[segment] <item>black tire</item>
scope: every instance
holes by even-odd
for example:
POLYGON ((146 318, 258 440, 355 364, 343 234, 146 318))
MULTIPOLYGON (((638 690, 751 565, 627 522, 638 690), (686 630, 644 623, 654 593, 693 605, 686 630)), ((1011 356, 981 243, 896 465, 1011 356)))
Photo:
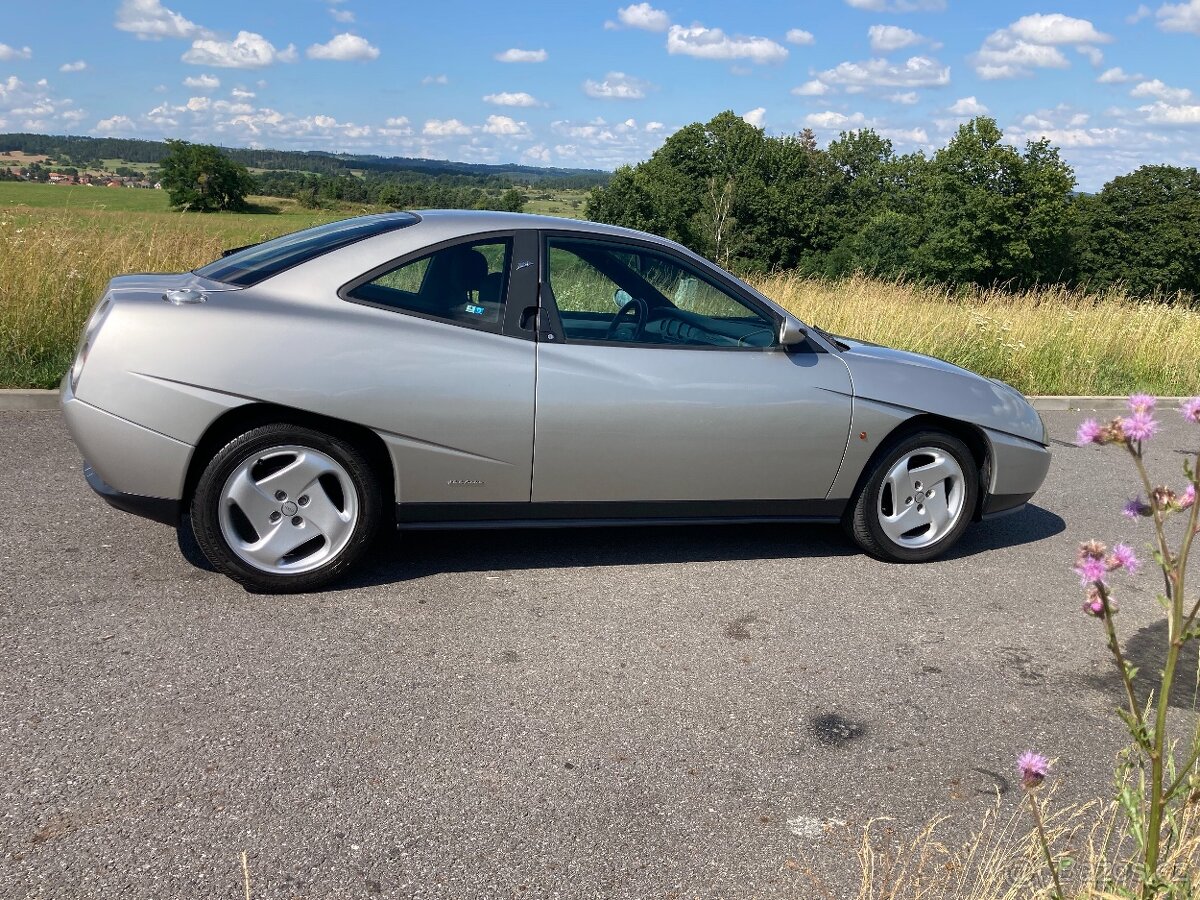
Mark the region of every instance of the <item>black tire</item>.
POLYGON ((911 563, 928 561, 941 555, 958 541, 972 520, 977 506, 979 487, 979 468, 967 446, 957 437, 941 431, 923 430, 902 437, 895 441, 873 463, 848 509, 844 524, 851 538, 868 554, 883 561, 911 563), (885 532, 879 516, 881 497, 890 505, 891 498, 886 494, 886 477, 890 470, 909 454, 922 449, 941 450, 953 458, 962 472, 961 489, 963 496, 955 498, 959 512, 952 526, 926 546, 912 547, 900 544, 885 532))
POLYGON ((193 494, 190 509, 191 522, 197 543, 214 568, 237 581, 249 590, 262 593, 295 593, 315 590, 333 582, 353 567, 374 540, 381 520, 382 494, 378 479, 361 452, 348 441, 311 429, 284 422, 257 427, 232 440, 214 454, 206 465, 193 494), (342 499, 343 505, 354 500, 356 514, 344 543, 335 555, 309 570, 283 574, 255 567, 237 554, 223 533, 221 521, 222 492, 231 476, 255 456, 283 446, 311 449, 328 457, 342 467, 355 497, 342 499))

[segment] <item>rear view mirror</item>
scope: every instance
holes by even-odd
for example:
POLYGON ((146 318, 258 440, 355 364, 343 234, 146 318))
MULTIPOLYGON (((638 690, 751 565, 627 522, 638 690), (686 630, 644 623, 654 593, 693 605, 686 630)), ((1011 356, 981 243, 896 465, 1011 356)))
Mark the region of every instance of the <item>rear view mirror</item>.
POLYGON ((786 348, 796 346, 803 343, 807 337, 807 331, 804 325, 797 319, 789 315, 785 315, 779 326, 778 339, 779 345, 786 348))

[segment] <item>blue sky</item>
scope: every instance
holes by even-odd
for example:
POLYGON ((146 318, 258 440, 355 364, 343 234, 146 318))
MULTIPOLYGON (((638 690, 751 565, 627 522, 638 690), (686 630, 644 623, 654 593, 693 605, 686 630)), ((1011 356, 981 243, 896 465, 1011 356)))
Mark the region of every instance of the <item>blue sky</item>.
POLYGON ((382 0, 90 0, 76 3, 8 4, 0 21, 0 130, 185 139, 239 146, 340 150, 476 161, 607 168, 647 158, 674 129, 730 108, 775 135, 812 127, 823 144, 844 129, 873 126, 903 151, 941 147, 959 124, 978 112, 993 115, 1014 143, 1045 136, 1061 147, 1087 191, 1146 162, 1196 165, 1200 158, 1200 0, 1145 4, 1125 0, 993 2, 958 0, 833 0, 787 3, 621 3, 531 0, 508 7, 469 0, 401 4, 382 0))

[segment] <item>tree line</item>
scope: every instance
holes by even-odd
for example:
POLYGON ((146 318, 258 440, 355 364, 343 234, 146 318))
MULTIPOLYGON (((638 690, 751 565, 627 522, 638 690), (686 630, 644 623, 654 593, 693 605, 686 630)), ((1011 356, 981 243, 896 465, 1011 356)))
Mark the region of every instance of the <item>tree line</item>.
MULTIPOLYGON (((514 183, 536 183, 559 188, 587 189, 607 181, 610 173, 597 170, 539 167, 510 164, 487 164, 376 155, 246 148, 219 148, 226 157, 246 168, 306 172, 335 176, 347 175, 354 171, 381 173, 408 173, 422 177, 437 176, 477 178, 482 183, 492 179, 502 179, 510 186, 514 183)), ((172 142, 125 138, 9 133, 0 135, 0 151, 18 151, 33 155, 44 155, 81 168, 99 168, 103 159, 119 159, 134 163, 159 164, 172 153, 172 142)))
POLYGON ((932 154, 897 154, 889 140, 870 129, 843 133, 822 150, 811 131, 774 138, 727 110, 706 123, 695 123, 676 132, 644 163, 618 169, 609 183, 590 192, 586 218, 661 234, 740 272, 791 270, 835 276, 856 272, 950 283, 1032 285, 1064 283, 1094 287, 1120 286, 1136 296, 1200 297, 1200 174, 1193 168, 1146 166, 1112 180, 1095 196, 1075 193, 1075 173, 1048 140, 1030 141, 1021 150, 1006 143, 994 119, 979 117, 962 125, 946 145, 932 154))

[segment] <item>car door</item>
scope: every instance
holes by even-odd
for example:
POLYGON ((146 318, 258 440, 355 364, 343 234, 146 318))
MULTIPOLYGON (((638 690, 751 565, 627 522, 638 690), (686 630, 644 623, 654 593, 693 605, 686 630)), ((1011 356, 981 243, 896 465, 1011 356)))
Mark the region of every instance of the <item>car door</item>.
POLYGON ((533 416, 536 344, 533 333, 519 328, 522 311, 536 301, 538 239, 533 231, 519 230, 457 238, 407 255, 373 269, 340 289, 341 298, 362 306, 352 355, 339 361, 329 380, 340 385, 344 404, 352 403, 382 436, 395 462, 397 512, 405 522, 461 515, 441 507, 490 504, 528 504, 531 490, 533 416))
POLYGON ((787 353, 777 345, 778 315, 721 273, 663 247, 566 233, 543 234, 541 296, 548 331, 538 343, 533 491, 534 503, 604 503, 608 510, 626 509, 629 515, 820 515, 831 511, 824 502, 846 448, 851 409, 851 387, 846 367, 836 356, 811 343, 787 353))

